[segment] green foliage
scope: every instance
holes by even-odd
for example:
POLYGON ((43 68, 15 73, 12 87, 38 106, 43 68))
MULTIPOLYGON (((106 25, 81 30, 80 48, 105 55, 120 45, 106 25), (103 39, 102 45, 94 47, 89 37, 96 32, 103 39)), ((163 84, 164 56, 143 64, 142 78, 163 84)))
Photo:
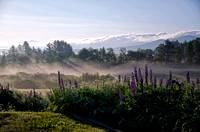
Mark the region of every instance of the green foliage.
POLYGON ((48 107, 48 103, 46 99, 34 91, 30 93, 27 95, 25 95, 16 91, 11 90, 7 89, 9 88, 5 89, 2 87, 1 86, 0 97, 0 102, 1 110, 6 111, 10 110, 19 111, 44 111, 48 107))
POLYGON ((118 92, 117 88, 113 85, 109 84, 104 84, 97 86, 96 85, 89 87, 91 86, 84 85, 86 86, 75 88, 77 87, 65 87, 65 89, 61 91, 59 88, 53 88, 50 93, 46 94, 50 102, 49 110, 56 112, 58 112, 69 115, 74 114, 79 114, 83 115, 107 122, 112 122, 111 119, 110 115, 112 115, 112 111, 115 107, 116 106, 119 99, 118 92))
POLYGON ((49 110, 51 111, 58 112, 69 115, 76 114, 86 116, 98 120, 102 121, 111 125, 119 128, 125 131, 138 130, 142 131, 146 130, 163 131, 196 131, 200 130, 199 124, 200 122, 200 115, 199 110, 200 106, 199 102, 200 96, 200 91, 196 85, 185 82, 180 84, 174 80, 170 79, 169 86, 163 87, 162 85, 158 87, 157 83, 152 85, 147 85, 144 83, 139 82, 135 82, 136 89, 133 92, 133 88, 134 81, 129 81, 124 79, 122 79, 126 81, 122 82, 113 84, 109 83, 103 83, 91 85, 84 85, 76 87, 72 86, 68 86, 63 89, 59 87, 53 88, 47 96, 50 102, 49 110))
POLYGON ((200 91, 195 91, 196 94, 192 96, 191 86, 187 85, 181 87, 173 86, 166 88, 160 87, 156 88, 150 87, 145 87, 143 95, 137 91, 135 94, 134 99, 131 97, 129 88, 125 90, 125 100, 120 102, 115 111, 115 113, 120 117, 119 122, 125 128, 129 129, 152 130, 172 131, 174 130, 178 131, 187 130, 198 130, 200 129, 198 125, 194 125, 197 123, 200 123, 199 113, 197 113, 199 106, 199 97, 200 91), (189 120, 188 118, 185 120, 183 119, 189 116, 192 116, 196 118, 189 120), (196 123, 193 124, 190 122, 194 122, 194 119, 196 123), (184 125, 189 122, 188 126, 184 125))
POLYGON ((45 112, 0 112, 0 125, 1 131, 53 131, 57 132, 64 131, 74 131, 78 132, 87 131, 92 132, 96 131, 101 132, 105 131, 104 129, 96 127, 96 126, 89 125, 82 123, 81 123, 63 115, 57 113, 45 112))

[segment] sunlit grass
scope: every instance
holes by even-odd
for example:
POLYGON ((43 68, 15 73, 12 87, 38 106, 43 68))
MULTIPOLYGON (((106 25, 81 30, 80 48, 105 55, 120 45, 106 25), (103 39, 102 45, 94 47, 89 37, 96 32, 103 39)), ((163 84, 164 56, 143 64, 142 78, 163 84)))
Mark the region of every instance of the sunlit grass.
POLYGON ((82 131, 89 131, 93 132, 96 131, 101 132, 105 131, 104 129, 94 126, 82 123, 78 121, 76 121, 70 118, 63 115, 57 113, 45 112, 0 112, 0 131, 45 131, 77 131, 75 132, 82 131))

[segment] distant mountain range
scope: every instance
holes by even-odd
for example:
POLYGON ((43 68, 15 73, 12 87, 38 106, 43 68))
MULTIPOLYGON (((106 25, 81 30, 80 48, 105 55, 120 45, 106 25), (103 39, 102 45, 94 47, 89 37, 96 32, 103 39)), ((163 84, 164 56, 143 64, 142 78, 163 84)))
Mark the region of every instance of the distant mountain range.
POLYGON ((117 53, 121 47, 125 47, 128 50, 137 50, 138 48, 145 49, 155 49, 158 45, 162 43, 167 39, 171 40, 172 41, 178 40, 180 42, 189 41, 194 39, 198 37, 200 37, 200 30, 195 30, 197 31, 182 31, 174 33, 169 34, 167 33, 147 34, 137 34, 133 33, 121 35, 117 35, 101 37, 97 38, 87 39, 83 39, 73 43, 70 43, 75 51, 78 51, 78 49, 87 48, 91 47, 94 48, 100 48, 104 47, 107 48, 112 47, 117 53))
MULTIPOLYGON (((164 43, 165 40, 168 39, 172 41, 178 40, 180 42, 189 41, 194 39, 198 37, 200 37, 200 30, 196 30, 194 31, 182 31, 174 33, 158 33, 154 34, 146 33, 143 34, 133 33, 118 35, 107 36, 95 38, 82 39, 70 41, 66 40, 65 41, 71 45, 72 45, 74 52, 77 53, 80 49, 84 48, 88 48, 93 47, 91 48, 98 49, 103 47, 107 48, 112 47, 116 53, 118 53, 121 47, 125 47, 128 50, 136 50, 140 48, 143 49, 155 49, 159 44, 164 43)), ((45 49, 46 44, 50 42, 45 41, 43 42, 42 42, 34 40, 29 40, 28 42, 32 48, 33 46, 36 48, 38 47, 42 49, 45 49)), ((0 54, 3 52, 7 52, 8 50, 8 48, 0 48, 0 54)), ((17 42, 17 44, 21 44, 25 41, 20 41, 22 42, 17 42)))

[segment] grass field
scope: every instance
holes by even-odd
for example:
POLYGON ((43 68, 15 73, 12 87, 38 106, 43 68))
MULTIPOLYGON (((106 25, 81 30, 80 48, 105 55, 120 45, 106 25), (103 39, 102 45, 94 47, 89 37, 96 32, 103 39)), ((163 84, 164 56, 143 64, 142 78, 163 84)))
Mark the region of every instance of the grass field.
POLYGON ((93 131, 100 132, 104 132, 105 130, 96 126, 94 126, 82 123, 78 121, 76 121, 70 118, 63 115, 57 113, 45 112, 0 112, 0 130, 1 132, 12 131, 22 132, 25 131, 53 131, 57 132, 62 131, 72 131, 79 132, 87 131, 95 132, 93 131))

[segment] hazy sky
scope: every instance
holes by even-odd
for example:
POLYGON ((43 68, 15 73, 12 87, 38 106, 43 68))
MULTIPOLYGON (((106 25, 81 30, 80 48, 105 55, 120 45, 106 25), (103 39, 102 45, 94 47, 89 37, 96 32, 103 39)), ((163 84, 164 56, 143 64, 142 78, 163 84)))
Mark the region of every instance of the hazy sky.
MULTIPOLYGON (((103 36, 107 35, 124 34, 132 32, 137 33, 152 33, 165 32, 170 33, 185 30, 200 30, 200 0, 0 0, 0 40, 1 42, 10 41, 34 40, 41 41, 47 41, 55 39, 60 39, 64 40, 86 38, 103 36)), ((1 47, 4 46, 0 42, 1 47)))

